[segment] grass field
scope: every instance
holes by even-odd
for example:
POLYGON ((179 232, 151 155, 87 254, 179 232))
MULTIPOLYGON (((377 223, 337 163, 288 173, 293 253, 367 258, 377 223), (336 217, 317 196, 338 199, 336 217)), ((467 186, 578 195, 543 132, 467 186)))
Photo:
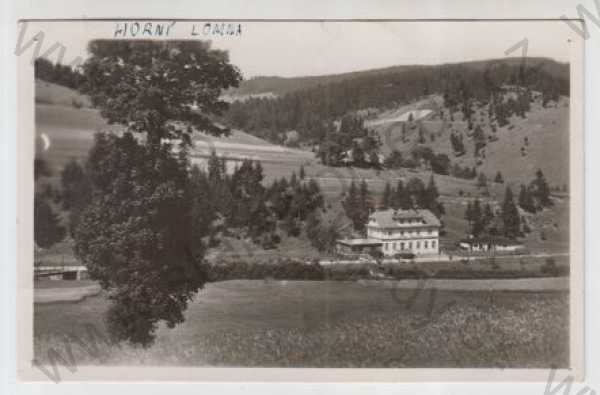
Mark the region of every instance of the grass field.
POLYGON ((86 107, 91 107, 91 100, 86 95, 82 95, 72 89, 53 83, 40 80, 35 80, 35 97, 36 103, 39 103, 55 105, 72 107, 76 106, 81 108, 86 107))
MULTIPOLYGON (((103 347, 101 356, 92 356, 75 344, 72 348, 78 364, 120 364, 220 366, 391 367, 564 367, 568 365, 568 294, 563 292, 532 293, 524 292, 500 292, 428 291, 400 290, 385 282, 230 281, 208 285, 189 306, 185 323, 173 329, 159 328, 156 344, 146 350, 126 344, 103 347)), ((47 362, 47 352, 51 347, 60 352, 64 349, 63 338, 66 333, 85 339, 87 325, 94 325, 101 333, 105 331, 102 317, 109 304, 102 295, 74 303, 34 305, 34 344, 36 358, 47 362)))

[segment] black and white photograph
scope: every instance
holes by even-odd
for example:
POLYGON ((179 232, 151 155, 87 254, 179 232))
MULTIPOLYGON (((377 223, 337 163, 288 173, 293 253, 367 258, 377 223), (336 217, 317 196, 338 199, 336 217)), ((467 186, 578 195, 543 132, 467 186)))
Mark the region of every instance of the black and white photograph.
POLYGON ((20 77, 20 136, 31 155, 22 156, 30 189, 31 232, 19 265, 19 290, 29 297, 18 301, 19 359, 36 380, 69 381, 95 369, 113 368, 116 375, 104 374, 103 379, 122 377, 125 369, 154 369, 150 381, 175 368, 198 368, 210 379, 210 368, 232 368, 230 379, 247 368, 259 375, 274 368, 364 371, 440 371, 519 372, 520 378, 544 381, 552 368, 577 373, 581 367, 583 248, 582 38, 565 21, 371 21, 133 20, 23 21, 19 24, 17 50, 28 51, 20 77))

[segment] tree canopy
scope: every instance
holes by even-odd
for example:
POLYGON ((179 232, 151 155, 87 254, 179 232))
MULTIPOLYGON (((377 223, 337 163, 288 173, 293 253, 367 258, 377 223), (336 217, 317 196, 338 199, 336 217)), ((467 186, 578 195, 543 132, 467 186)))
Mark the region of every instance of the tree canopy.
POLYGON ((75 253, 88 268, 90 274, 107 290, 113 303, 106 317, 110 334, 116 340, 126 340, 147 345, 153 341, 157 323, 163 319, 170 328, 184 320, 183 313, 190 299, 206 280, 201 265, 203 245, 192 237, 201 232, 195 228, 187 151, 194 129, 216 134, 226 133, 225 129, 212 122, 212 118, 225 110, 226 104, 218 98, 222 91, 238 84, 241 77, 237 68, 229 64, 226 53, 210 49, 209 43, 194 41, 152 41, 100 40, 89 43, 90 58, 83 65, 86 91, 107 121, 123 125, 125 131, 120 134, 98 134, 85 166, 92 183, 92 199, 82 214, 75 232, 75 253))
POLYGON ((91 95, 93 104, 101 109, 101 113, 109 122, 126 125, 131 132, 145 133, 153 145, 162 138, 189 138, 190 126, 199 130, 215 134, 226 133, 227 129, 217 126, 209 116, 221 115, 227 108, 227 103, 219 98, 223 90, 238 86, 241 76, 239 70, 228 62, 227 52, 211 49, 209 43, 200 41, 95 40, 90 43, 88 49, 92 55, 82 66, 86 78, 85 91, 91 95))

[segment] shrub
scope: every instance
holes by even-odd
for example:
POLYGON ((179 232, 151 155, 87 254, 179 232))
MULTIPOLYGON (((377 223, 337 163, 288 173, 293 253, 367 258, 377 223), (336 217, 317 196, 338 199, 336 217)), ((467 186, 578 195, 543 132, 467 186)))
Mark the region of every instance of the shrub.
POLYGON ((73 97, 71 102, 73 107, 77 109, 79 109, 83 107, 83 103, 79 100, 73 97))
POLYGON ((407 252, 409 253, 399 253, 394 255, 395 258, 398 259, 413 259, 417 256, 413 253, 407 252))
POLYGON ((206 265, 206 270, 209 282, 224 281, 238 279, 264 279, 268 278, 285 280, 321 280, 325 279, 323 267, 317 263, 305 263, 294 260, 288 259, 274 262, 248 262, 242 261, 228 262, 224 262, 206 265))
POLYGON ((547 258, 544 264, 541 268, 541 272, 545 274, 549 275, 553 277, 556 277, 560 275, 560 270, 556 264, 554 258, 547 258))
POLYGON ((374 259, 378 261, 382 259, 383 259, 384 256, 382 251, 378 250, 374 250, 370 252, 370 256, 374 258, 374 259))

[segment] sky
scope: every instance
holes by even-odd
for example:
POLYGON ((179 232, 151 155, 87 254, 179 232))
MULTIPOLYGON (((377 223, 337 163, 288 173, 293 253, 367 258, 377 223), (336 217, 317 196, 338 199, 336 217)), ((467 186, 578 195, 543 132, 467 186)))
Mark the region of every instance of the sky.
MULTIPOLYGON (((212 41, 213 47, 228 51, 232 63, 239 67, 246 79, 256 76, 298 76, 331 74, 408 64, 439 64, 523 55, 523 40, 527 39, 527 57, 549 57, 561 62, 569 62, 571 46, 569 40, 579 39, 575 32, 563 21, 493 21, 471 22, 346 22, 243 22, 225 22, 236 34, 222 35, 214 31, 214 25, 221 22, 201 21, 197 22, 139 21, 110 21, 28 22, 24 29, 22 47, 40 30, 45 35, 41 53, 57 41, 66 49, 61 63, 69 64, 76 56, 87 57, 86 47, 89 40, 96 38, 113 38, 116 32, 128 31, 126 38, 132 38, 132 27, 151 23, 150 31, 155 32, 157 25, 163 26, 163 33, 169 25, 169 38, 199 39, 212 41), (516 46, 512 53, 506 54, 507 50, 516 46)), ((138 32, 135 38, 149 38, 138 32)), ((56 51, 49 59, 57 60, 56 51)))

